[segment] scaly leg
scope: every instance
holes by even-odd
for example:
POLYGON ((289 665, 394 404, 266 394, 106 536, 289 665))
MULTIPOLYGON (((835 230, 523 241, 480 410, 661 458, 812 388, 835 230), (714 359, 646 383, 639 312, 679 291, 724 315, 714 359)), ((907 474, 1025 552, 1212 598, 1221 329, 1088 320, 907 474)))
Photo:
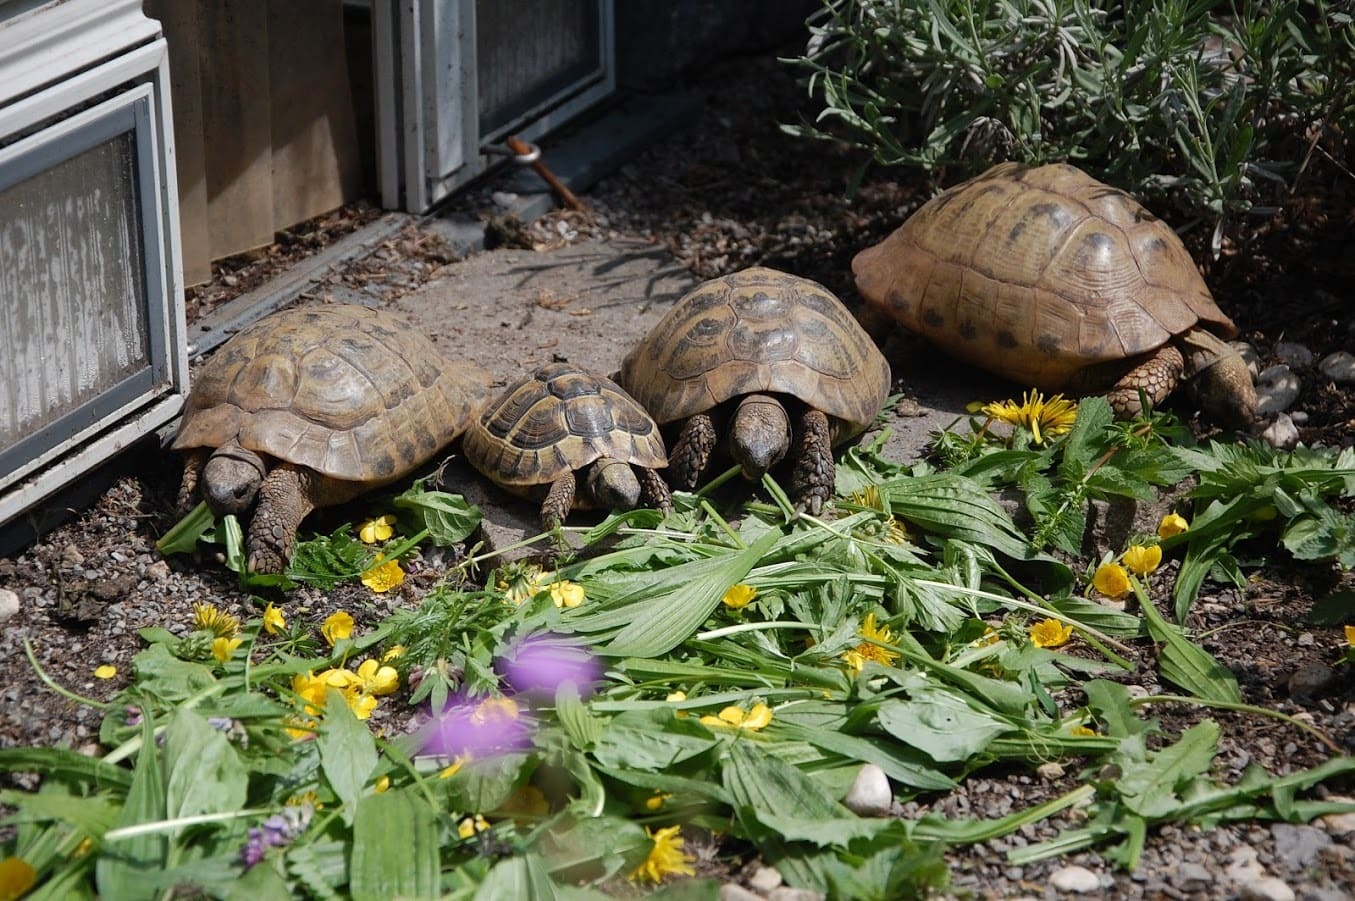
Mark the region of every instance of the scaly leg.
POLYGON ((249 527, 246 543, 249 571, 259 573, 281 573, 290 561, 294 552, 300 523, 314 508, 315 475, 313 471, 287 463, 276 465, 259 486, 257 506, 249 527))
POLYGON ((697 487, 709 465, 716 442, 716 433, 711 416, 707 413, 700 413, 689 418, 682 428, 670 452, 668 471, 671 484, 676 488, 691 490, 697 487))
POLYGON ((195 448, 185 453, 182 479, 176 501, 175 512, 180 518, 188 513, 196 506, 199 499, 198 488, 203 469, 211 453, 211 448, 195 448))
POLYGON ((541 506, 540 519, 543 530, 553 530, 564 523, 573 506, 576 487, 576 480, 573 471, 568 471, 552 484, 541 506))
POLYGON ((642 502, 647 506, 658 510, 666 515, 673 511, 673 505, 670 491, 668 486, 660 476, 653 470, 638 466, 633 467, 640 484, 642 502))
POLYGON ((818 515, 827 501, 832 497, 835 483, 835 467, 831 444, 831 433, 827 416, 819 410, 809 409, 803 414, 796 438, 790 487, 791 498, 797 509, 818 515))

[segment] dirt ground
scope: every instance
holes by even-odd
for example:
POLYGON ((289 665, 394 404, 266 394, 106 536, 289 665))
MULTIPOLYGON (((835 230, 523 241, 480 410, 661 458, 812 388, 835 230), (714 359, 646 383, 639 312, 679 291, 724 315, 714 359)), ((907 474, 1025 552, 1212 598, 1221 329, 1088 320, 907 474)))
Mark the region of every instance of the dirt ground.
MULTIPOLYGON (((707 105, 700 122, 628 164, 586 196, 591 213, 552 213, 525 230, 527 248, 506 248, 454 263, 430 224, 415 226, 335 272, 307 301, 353 296, 423 318, 444 351, 483 362, 501 382, 525 366, 561 357, 612 371, 628 342, 694 281, 754 265, 769 265, 816 279, 855 305, 848 261, 857 250, 884 237, 928 194, 926 182, 914 173, 871 170, 854 196, 845 189, 859 156, 842 146, 789 139, 776 126, 811 114, 791 74, 769 57, 716 66, 688 85, 707 105), (592 274, 586 294, 559 274, 569 267, 592 274)), ((100 713, 71 703, 46 688, 25 658, 25 641, 48 677, 91 698, 106 699, 121 685, 92 678, 94 665, 113 662, 125 674, 141 628, 154 625, 185 632, 194 602, 210 601, 240 615, 252 602, 213 559, 161 559, 152 546, 169 525, 179 463, 152 448, 119 460, 112 486, 65 525, 0 563, 0 583, 21 595, 21 611, 0 630, 6 680, 0 691, 0 746, 61 745, 93 749, 100 713)), ((1355 323, 1346 312, 1355 278, 1355 193, 1347 175, 1318 165, 1275 221, 1248 224, 1207 273, 1213 291, 1267 365, 1281 340, 1301 342, 1319 358, 1336 350, 1355 350, 1355 323)), ((1238 849, 1254 848, 1261 865, 1305 898, 1335 899, 1355 894, 1355 837, 1260 823, 1203 831, 1170 827, 1150 834, 1142 865, 1133 875, 1117 871, 1093 852, 1025 867, 1007 866, 1003 851, 1052 837, 1069 819, 1039 824, 1009 838, 954 852, 950 859, 956 891, 986 897, 1055 897, 1049 875, 1072 862, 1096 872, 1107 897, 1225 898, 1236 894, 1223 872, 1238 849)), ((1245 593, 1207 585, 1188 625, 1208 636, 1202 643, 1239 676, 1246 701, 1308 718, 1349 753, 1355 750, 1355 684, 1328 668, 1343 641, 1339 629, 1304 624, 1314 600, 1355 582, 1331 566, 1299 566, 1260 543, 1248 555, 1250 583, 1245 593)), ((965 400, 1019 396, 1020 389, 974 373, 904 338, 885 343, 903 401, 893 415, 899 432, 922 436, 952 419, 965 400)), ((982 770, 949 796, 911 799, 904 812, 994 817, 1044 800, 1075 785, 1079 767, 1072 763, 1062 775, 1039 776, 1027 770, 982 770)), ((1313 739, 1274 720, 1222 713, 1224 737, 1217 775, 1234 780, 1252 763, 1282 774, 1320 762, 1329 752, 1313 739)), ((331 217, 311 230, 297 229, 274 249, 217 265, 215 281, 189 298, 193 314, 263 281, 309 240, 318 248, 342 231, 331 217)), ((1323 379, 1312 367, 1301 371, 1301 440, 1336 447, 1355 445, 1355 391, 1323 379)), ((398 594, 375 596, 359 585, 328 593, 302 588, 288 597, 294 611, 318 617, 341 606, 369 626, 395 607, 414 603, 440 572, 432 558, 417 566, 398 594)), ((487 219, 495 214, 492 182, 466 194, 458 208, 487 219)), ((1171 732, 1201 718, 1199 711, 1163 707, 1157 712, 1171 732)), ((745 878, 752 870, 726 849, 717 867, 745 878)), ((317 531, 359 514, 342 509, 315 518, 317 531)), ((360 207, 335 216, 359 224, 371 215, 360 207)), ((531 514, 498 499, 501 510, 531 514)), ((1157 690, 1147 667, 1142 687, 1157 690)), ((901 460, 921 450, 898 448, 901 460)))

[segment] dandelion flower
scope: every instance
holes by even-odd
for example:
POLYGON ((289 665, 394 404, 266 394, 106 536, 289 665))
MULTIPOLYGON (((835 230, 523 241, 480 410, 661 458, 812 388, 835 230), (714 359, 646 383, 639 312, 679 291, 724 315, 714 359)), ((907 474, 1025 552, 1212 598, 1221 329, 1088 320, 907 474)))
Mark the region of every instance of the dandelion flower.
POLYGON ((725 707, 716 716, 708 715, 700 717, 701 724, 711 727, 727 728, 731 727, 742 730, 757 731, 768 725, 773 719, 772 711, 766 704, 760 703, 748 711, 733 705, 725 707))
POLYGON ((393 534, 393 527, 396 521, 396 517, 390 513, 382 516, 365 521, 361 523, 358 530, 359 538, 363 543, 372 544, 383 542, 389 539, 393 534))
POLYGON ((1157 531, 1159 538, 1166 539, 1174 536, 1188 530, 1189 525, 1186 519, 1175 513, 1169 513, 1162 518, 1157 531))
POLYGON ((752 586, 741 582, 730 587, 724 594, 722 598, 722 603, 732 609, 740 609, 745 607, 755 599, 758 591, 752 586))
POLYGON ((854 505, 883 512, 884 508, 881 500, 878 485, 871 484, 851 494, 848 500, 854 505))
POLYGON ((286 625, 285 617, 281 610, 270 602, 263 613, 262 620, 263 627, 266 633, 270 635, 278 635, 285 629, 286 625))
POLYGON ((117 667, 111 664, 103 664, 94 669, 93 674, 97 679, 105 680, 114 678, 118 672, 117 667))
POLYGON ((224 664, 228 662, 242 642, 242 638, 232 638, 218 637, 213 640, 211 647, 211 652, 218 662, 224 664))
POLYGON ((547 587, 549 580, 539 565, 529 564, 524 566, 516 566, 506 570, 508 574, 497 583, 496 587, 504 593, 505 600, 517 606, 532 598, 547 587))
POLYGON ((382 656, 381 663, 388 663, 401 657, 406 653, 406 646, 399 644, 391 646, 382 656))
POLYGON ((663 881, 668 875, 677 874, 691 876, 696 874, 693 865, 694 859, 682 850, 684 841, 680 834, 680 826, 674 825, 654 831, 645 828, 654 844, 644 862, 629 874, 628 878, 633 881, 644 881, 657 884, 663 881))
POLYGON ((331 647, 339 641, 347 639, 351 637, 355 623, 351 615, 344 611, 338 611, 327 617, 322 624, 321 632, 323 637, 331 647))
POLYGON ((1040 444, 1048 437, 1054 437, 1070 431, 1076 419, 1077 405, 1060 394, 1045 400, 1039 391, 1033 390, 1023 394, 1022 402, 1018 405, 1015 401, 1009 400, 987 404, 981 409, 986 415, 1015 426, 1020 426, 1029 430, 1035 443, 1040 444))
POLYGON ((200 603, 194 605, 193 631, 203 631, 212 633, 216 638, 234 638, 238 632, 240 624, 237 618, 220 610, 212 604, 200 603))
POLYGON ((458 825, 458 834, 461 839, 468 839, 472 837, 477 833, 485 831, 489 829, 490 825, 481 814, 476 814, 473 818, 467 817, 460 821, 458 825))
POLYGON ((1355 648, 1355 626, 1349 625, 1344 625, 1344 634, 1348 645, 1355 648))
POLYGON ((361 582, 375 593, 384 593, 398 586, 404 582, 405 574, 396 559, 385 560, 379 555, 371 568, 362 573, 361 582))
POLYGON ((399 674, 393 667, 379 664, 375 659, 366 659, 359 665, 356 674, 361 681, 361 690, 365 693, 377 696, 383 696, 396 692, 399 687, 399 674))
POLYGON ((1098 566, 1093 579, 1093 585, 1098 592, 1111 598, 1119 598, 1126 594, 1130 589, 1128 574, 1123 566, 1109 561, 1098 566))
POLYGON ((1135 545, 1128 548, 1122 556, 1123 565, 1137 575, 1143 576, 1153 572, 1161 564, 1162 552, 1159 545, 1135 545))
POLYGON ((1036 647, 1045 648, 1052 648, 1061 646, 1069 640, 1072 634, 1072 627, 1052 618, 1046 618, 1040 622, 1032 625, 1029 631, 1030 640, 1036 647))
POLYGON ((1070 735, 1081 737, 1095 737, 1098 733, 1094 730, 1084 725, 1076 725, 1070 731, 1070 735))
POLYGON ((873 643, 872 640, 885 644, 891 644, 895 641, 892 631, 888 626, 877 626, 875 612, 868 613, 858 631, 858 635, 868 640, 845 652, 843 657, 858 675, 863 671, 868 661, 874 661, 885 666, 892 666, 899 656, 899 653, 873 643))
POLYGON ((567 580, 559 580, 550 585, 550 594, 553 604, 559 608, 574 608, 580 606, 584 601, 586 597, 583 586, 567 580))

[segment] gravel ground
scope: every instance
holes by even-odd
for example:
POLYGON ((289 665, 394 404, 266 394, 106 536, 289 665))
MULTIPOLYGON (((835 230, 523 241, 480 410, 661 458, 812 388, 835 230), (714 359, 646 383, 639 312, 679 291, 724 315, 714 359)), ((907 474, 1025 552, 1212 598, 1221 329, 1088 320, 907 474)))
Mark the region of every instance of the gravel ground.
MULTIPOLYGON (((554 213, 529 227, 527 240, 542 248, 592 235, 652 241, 704 278, 761 263, 816 278, 854 303, 848 264, 854 251, 887 235, 926 194, 926 184, 912 173, 870 172, 853 198, 843 190, 858 156, 840 145, 796 141, 779 133, 776 125, 809 114, 791 77, 768 57, 711 68, 689 86, 708 101, 703 121, 629 164, 586 197, 592 214, 554 213)), ((96 701, 111 697, 122 680, 94 680, 93 666, 111 662, 126 674, 143 626, 185 631, 194 602, 209 601, 243 616, 252 602, 213 560, 160 559, 153 542, 170 524, 178 464, 154 453, 127 455, 111 488, 72 520, 13 557, 0 558, 0 582, 20 598, 20 611, 0 629, 0 657, 8 666, 0 707, 0 746, 59 745, 93 750, 100 714, 47 690, 24 658, 26 641, 49 678, 96 701)), ((1005 851, 1051 837, 1077 821, 1075 811, 1004 838, 950 854, 955 893, 983 897, 1058 897, 1079 887, 1090 897, 1335 899, 1355 896, 1355 823, 1345 817, 1306 826, 1258 823, 1204 830, 1168 827, 1150 833, 1139 870, 1125 874, 1091 851, 1024 867, 1007 865, 1005 851)), ((1320 374, 1316 364, 1334 352, 1355 350, 1355 334, 1341 310, 1355 276, 1350 181, 1317 169, 1280 218, 1236 239, 1208 275, 1222 306, 1239 322, 1265 368, 1283 362, 1299 386, 1288 410, 1304 442, 1355 446, 1352 387, 1320 374), (1290 356, 1283 342, 1297 343, 1312 354, 1290 356)), ((1303 625, 1314 598, 1355 585, 1349 572, 1262 558, 1270 545, 1259 545, 1249 557, 1260 564, 1246 594, 1210 589, 1193 608, 1191 627, 1209 634, 1204 645, 1239 675, 1246 700, 1310 720, 1349 753, 1355 749, 1355 688, 1348 672, 1325 669, 1339 656, 1340 630, 1303 625)), ((994 817, 1037 803, 1079 784, 1079 763, 1065 760, 1061 771, 989 767, 948 795, 911 799, 899 813, 994 817)), ((1275 720, 1220 713, 1224 739, 1214 775, 1233 781, 1251 763, 1280 775, 1321 761, 1330 753, 1311 737, 1275 720)), ((384 244, 369 258, 351 262, 331 279, 386 302, 418 286, 450 261, 445 245, 416 226, 384 244)), ((319 236, 218 265, 214 283, 196 294, 195 313, 263 281, 308 241, 318 247, 371 215, 359 205, 301 233, 319 236)), ((316 617, 343 606, 369 626, 395 606, 414 603, 438 573, 430 560, 393 597, 374 596, 360 586, 324 593, 302 588, 289 598, 293 609, 316 617)), ((755 861, 717 843, 703 853, 703 871, 731 876, 730 898, 740 889, 787 901, 792 897, 755 861)), ((1202 718, 1193 708, 1155 708, 1170 735, 1202 718)), ((460 203, 486 219, 494 214, 489 183, 460 203)))

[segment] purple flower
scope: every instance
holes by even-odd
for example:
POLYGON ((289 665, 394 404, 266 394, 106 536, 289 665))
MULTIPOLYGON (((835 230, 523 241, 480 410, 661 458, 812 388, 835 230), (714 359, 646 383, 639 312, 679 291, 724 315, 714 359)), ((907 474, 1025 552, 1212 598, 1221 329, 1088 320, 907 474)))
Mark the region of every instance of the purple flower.
POLYGON ((529 637, 519 642, 506 658, 500 660, 500 667, 512 688, 519 692, 553 698, 558 688, 565 683, 573 682, 584 696, 590 694, 594 683, 599 680, 602 668, 600 662, 584 648, 576 644, 542 635, 529 637))
POLYGON ((422 753, 453 758, 464 755, 478 759, 528 748, 531 744, 531 724, 514 699, 504 696, 490 696, 476 700, 464 698, 453 701, 427 725, 422 753))
POLYGON ((272 847, 282 847, 290 843, 306 829, 313 814, 313 808, 310 804, 288 805, 280 814, 275 814, 266 819, 260 827, 251 827, 247 832, 247 840, 241 850, 241 861, 247 870, 262 861, 268 849, 272 847))
POLYGON ((139 707, 132 705, 124 705, 125 726, 134 727, 140 725, 142 718, 142 712, 139 707))

